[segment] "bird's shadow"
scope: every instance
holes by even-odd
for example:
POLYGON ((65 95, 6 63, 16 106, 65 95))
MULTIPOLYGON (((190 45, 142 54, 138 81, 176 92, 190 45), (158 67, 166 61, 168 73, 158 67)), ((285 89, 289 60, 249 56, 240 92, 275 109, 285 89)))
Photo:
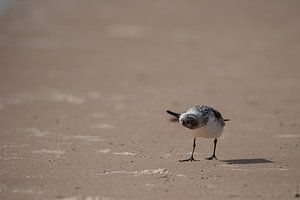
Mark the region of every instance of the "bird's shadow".
POLYGON ((253 164, 268 163, 273 163, 273 161, 268 159, 262 158, 251 158, 249 159, 237 159, 225 160, 221 160, 221 161, 226 163, 229 164, 253 164))

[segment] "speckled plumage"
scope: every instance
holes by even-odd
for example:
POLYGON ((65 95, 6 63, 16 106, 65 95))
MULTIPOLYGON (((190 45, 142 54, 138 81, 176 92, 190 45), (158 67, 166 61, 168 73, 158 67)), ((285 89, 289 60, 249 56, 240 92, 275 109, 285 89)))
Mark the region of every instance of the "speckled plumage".
POLYGON ((216 146, 217 142, 217 138, 221 136, 223 132, 223 128, 225 125, 225 121, 229 121, 229 119, 223 119, 223 118, 220 112, 213 108, 205 105, 200 105, 202 106, 195 106, 189 109, 184 113, 179 114, 171 111, 166 112, 176 117, 180 123, 180 124, 186 128, 191 129, 193 134, 194 138, 193 150, 191 158, 186 160, 182 160, 182 161, 186 161, 188 160, 193 161, 194 159, 193 157, 194 151, 196 144, 196 138, 198 137, 209 138, 215 138, 214 143, 214 151, 213 156, 208 159, 211 159, 216 158, 215 153, 216 146))
POLYGON ((205 105, 200 105, 202 106, 195 106, 189 109, 188 109, 187 113, 194 113, 199 116, 200 116, 199 119, 201 123, 200 125, 206 125, 209 119, 210 114, 213 114, 219 122, 224 128, 225 124, 225 123, 223 118, 220 112, 213 108, 205 105))

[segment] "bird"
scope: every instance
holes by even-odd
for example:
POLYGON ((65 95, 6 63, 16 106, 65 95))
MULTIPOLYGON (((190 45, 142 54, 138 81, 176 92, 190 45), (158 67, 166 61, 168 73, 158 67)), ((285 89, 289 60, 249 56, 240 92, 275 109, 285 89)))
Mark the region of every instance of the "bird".
POLYGON ((178 113, 168 110, 166 112, 171 115, 175 117, 182 126, 188 129, 192 130, 192 134, 194 138, 193 141, 193 147, 191 157, 183 160, 179 160, 180 162, 191 161, 191 162, 196 161, 200 161, 195 159, 194 158, 194 153, 196 145, 196 137, 209 138, 214 138, 214 145, 213 152, 212 156, 205 159, 210 160, 217 159, 216 154, 216 148, 218 139, 222 135, 224 126, 226 121, 230 121, 230 119, 224 119, 219 111, 209 106, 205 105, 200 106, 194 106, 190 108, 184 113, 178 113))

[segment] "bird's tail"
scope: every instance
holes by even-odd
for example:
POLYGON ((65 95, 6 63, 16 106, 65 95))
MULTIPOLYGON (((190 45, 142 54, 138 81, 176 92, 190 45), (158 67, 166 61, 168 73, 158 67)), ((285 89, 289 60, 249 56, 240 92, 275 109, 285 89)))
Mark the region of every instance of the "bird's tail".
POLYGON ((180 116, 180 114, 178 113, 176 113, 169 110, 166 111, 166 112, 171 115, 177 118, 178 120, 180 116))
POLYGON ((224 121, 230 121, 230 119, 224 119, 224 121))

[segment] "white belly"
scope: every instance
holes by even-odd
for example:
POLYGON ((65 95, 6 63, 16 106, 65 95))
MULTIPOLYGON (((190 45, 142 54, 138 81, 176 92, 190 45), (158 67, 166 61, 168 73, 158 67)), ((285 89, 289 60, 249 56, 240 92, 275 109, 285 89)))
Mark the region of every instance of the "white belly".
POLYGON ((208 125, 202 126, 204 127, 198 128, 193 130, 193 136, 195 137, 212 138, 217 138, 221 136, 223 132, 223 126, 214 118, 210 118, 210 119, 207 124, 208 125))

